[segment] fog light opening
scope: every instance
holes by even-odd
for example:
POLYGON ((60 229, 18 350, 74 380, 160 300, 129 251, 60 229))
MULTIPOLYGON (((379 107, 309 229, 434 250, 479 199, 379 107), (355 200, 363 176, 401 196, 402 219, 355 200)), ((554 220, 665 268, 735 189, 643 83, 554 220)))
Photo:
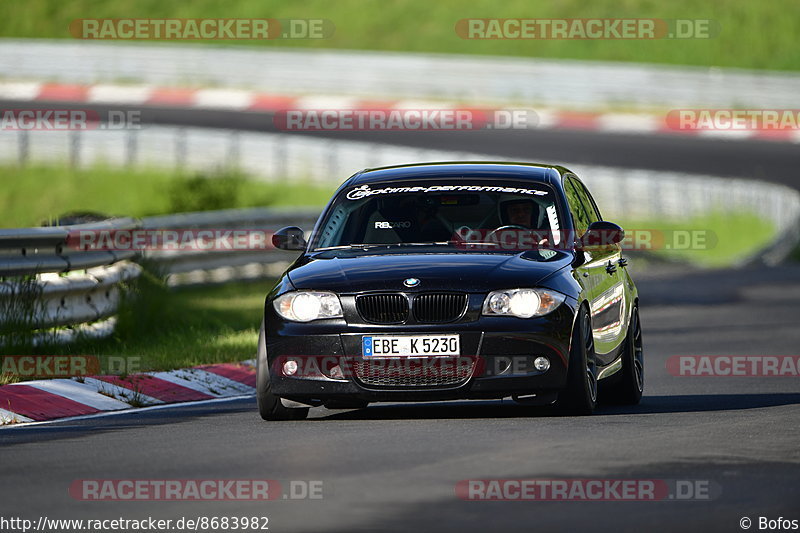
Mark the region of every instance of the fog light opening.
POLYGON ((330 370, 330 377, 333 379, 344 379, 344 374, 341 367, 338 365, 334 365, 330 370))
POLYGON ((289 360, 284 363, 283 368, 283 374, 287 376, 291 376, 295 374, 298 369, 298 365, 296 361, 292 360, 289 360))
POLYGON ((550 360, 546 357, 540 356, 535 358, 534 362, 534 366, 538 371, 542 372, 546 372, 550 367, 550 360))

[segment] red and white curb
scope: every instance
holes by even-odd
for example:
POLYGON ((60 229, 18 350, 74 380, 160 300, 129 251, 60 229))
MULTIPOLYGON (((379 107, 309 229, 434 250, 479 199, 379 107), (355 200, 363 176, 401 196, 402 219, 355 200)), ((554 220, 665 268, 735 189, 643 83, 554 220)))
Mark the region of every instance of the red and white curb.
MULTIPOLYGON (((441 102, 400 100, 391 101, 358 99, 353 97, 280 95, 228 88, 164 88, 149 86, 131 86, 106 84, 82 85, 36 82, 0 82, 0 99, 26 101, 156 106, 274 113, 289 110, 354 109, 367 109, 388 111, 406 109, 449 109, 457 106, 441 102)), ((667 125, 666 115, 635 113, 590 112, 549 109, 533 109, 540 119, 534 128, 545 129, 595 131, 613 133, 628 133, 688 135, 736 140, 755 139, 799 143, 800 130, 680 130, 667 125)), ((473 105, 464 108, 477 108, 473 105)))
POLYGON ((0 425, 59 419, 150 406, 226 398, 255 394, 255 360, 239 363, 212 364, 165 372, 152 372, 125 376, 98 376, 79 378, 29 381, 0 386, 0 425))

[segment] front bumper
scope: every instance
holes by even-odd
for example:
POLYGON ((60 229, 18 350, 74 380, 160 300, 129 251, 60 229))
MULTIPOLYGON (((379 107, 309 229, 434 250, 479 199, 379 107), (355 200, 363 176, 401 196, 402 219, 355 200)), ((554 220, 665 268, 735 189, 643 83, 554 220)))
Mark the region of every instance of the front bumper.
POLYGON ((426 401, 524 396, 558 391, 565 386, 569 348, 575 307, 566 302, 548 316, 532 319, 519 319, 507 317, 482 317, 472 322, 440 325, 392 326, 355 326, 332 320, 306 324, 288 323, 273 315, 266 320, 266 350, 272 392, 285 399, 308 403, 317 403, 329 400, 396 401, 426 401), (361 337, 367 335, 433 334, 459 334, 461 341, 461 356, 449 358, 399 358, 376 360, 361 356, 361 337), (397 379, 377 380, 365 377, 364 368, 384 374, 390 370, 397 379), (538 356, 548 357, 550 368, 542 372, 533 368, 533 359, 538 356), (293 360, 297 369, 293 375, 286 375, 284 363, 293 360))

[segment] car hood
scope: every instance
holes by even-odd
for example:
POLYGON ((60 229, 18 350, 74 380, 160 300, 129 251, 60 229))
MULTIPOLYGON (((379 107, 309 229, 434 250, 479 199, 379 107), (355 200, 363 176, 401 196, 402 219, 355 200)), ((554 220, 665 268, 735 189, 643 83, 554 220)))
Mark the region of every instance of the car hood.
POLYGON ((484 253, 394 253, 377 255, 365 253, 321 254, 303 257, 287 274, 295 288, 304 289, 330 290, 339 293, 354 293, 377 290, 402 290, 406 291, 453 290, 480 292, 496 289, 533 286, 546 277, 570 264, 573 255, 563 252, 552 252, 546 257, 536 251, 529 251, 518 254, 484 253), (416 278, 420 280, 419 284, 411 290, 402 283, 409 278, 416 278))

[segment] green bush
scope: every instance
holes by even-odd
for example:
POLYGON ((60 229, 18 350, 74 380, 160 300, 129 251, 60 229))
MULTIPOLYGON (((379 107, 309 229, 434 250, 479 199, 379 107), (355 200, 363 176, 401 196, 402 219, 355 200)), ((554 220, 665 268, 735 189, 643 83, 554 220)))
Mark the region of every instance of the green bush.
MULTIPOLYGON (((178 178, 170 185, 168 193, 169 199, 169 208, 171 212, 207 211, 236 208, 240 205, 240 197, 244 178, 233 175, 209 176, 198 175, 188 178, 178 178)), ((262 205, 268 205, 273 199, 265 197, 262 205)))

